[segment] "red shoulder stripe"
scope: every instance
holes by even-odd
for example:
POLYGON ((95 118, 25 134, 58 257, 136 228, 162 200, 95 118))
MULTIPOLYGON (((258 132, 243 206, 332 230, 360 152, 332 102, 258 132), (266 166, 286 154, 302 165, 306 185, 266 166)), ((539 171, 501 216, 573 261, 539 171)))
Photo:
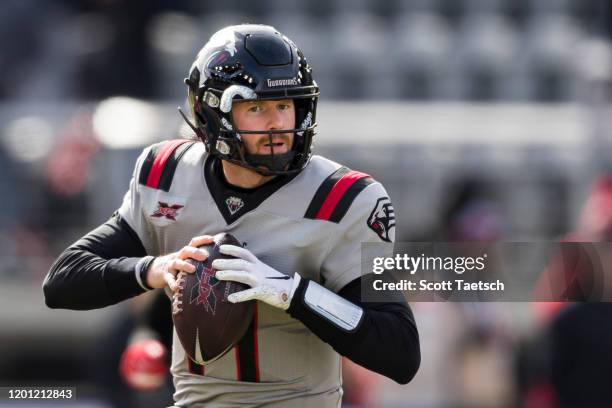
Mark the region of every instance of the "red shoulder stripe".
POLYGON ((166 143, 162 146, 157 154, 153 163, 147 179, 146 186, 153 188, 158 188, 161 177, 164 169, 169 159, 174 151, 180 146, 185 143, 189 142, 189 140, 182 140, 173 140, 166 143))
POLYGON ((349 171, 336 182, 332 188, 331 192, 328 194, 316 215, 314 219, 325 220, 330 220, 334 210, 347 190, 355 183, 361 179, 371 177, 367 174, 356 171, 349 171))

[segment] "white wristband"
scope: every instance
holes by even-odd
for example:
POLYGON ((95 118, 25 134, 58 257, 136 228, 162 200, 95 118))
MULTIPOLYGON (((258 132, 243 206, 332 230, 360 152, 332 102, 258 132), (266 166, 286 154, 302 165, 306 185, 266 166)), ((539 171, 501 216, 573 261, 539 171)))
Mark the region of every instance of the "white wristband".
POLYGON ((364 313, 362 308, 343 298, 313 281, 309 281, 304 296, 305 304, 316 313, 330 321, 337 326, 347 331, 354 331, 358 326, 364 313))
POLYGON ((146 276, 146 271, 143 271, 143 268, 148 268, 150 264, 154 258, 153 256, 147 256, 139 260, 136 265, 134 269, 136 280, 139 285, 145 290, 149 291, 153 289, 147 286, 146 286, 142 280, 142 275, 146 276))

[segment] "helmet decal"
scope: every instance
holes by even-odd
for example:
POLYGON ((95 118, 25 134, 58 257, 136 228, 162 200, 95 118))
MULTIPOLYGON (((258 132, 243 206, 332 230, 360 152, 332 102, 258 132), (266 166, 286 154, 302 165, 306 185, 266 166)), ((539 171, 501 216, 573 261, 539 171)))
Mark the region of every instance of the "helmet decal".
POLYGON ((267 83, 268 87, 274 87, 292 85, 298 85, 299 83, 298 79, 296 78, 289 78, 285 79, 267 79, 267 83))
POLYGON ((233 127, 225 117, 222 117, 221 120, 221 122, 226 129, 229 130, 234 130, 233 127))
POLYGON ((219 108, 222 112, 227 113, 231 111, 233 99, 236 95, 240 96, 244 99, 257 99, 257 94, 251 89, 245 86, 239 85, 232 85, 226 89, 223 93, 221 97, 219 108))
POLYGON ((237 50, 236 45, 236 38, 233 30, 231 30, 229 26, 216 32, 210 39, 207 45, 211 47, 218 48, 222 48, 226 51, 232 56, 236 55, 237 50))
MULTIPOLYGON (((306 129, 312 125, 312 112, 308 112, 306 116, 300 126, 301 131, 306 129)), ((299 136, 302 136, 304 132, 302 131, 295 133, 299 136)))

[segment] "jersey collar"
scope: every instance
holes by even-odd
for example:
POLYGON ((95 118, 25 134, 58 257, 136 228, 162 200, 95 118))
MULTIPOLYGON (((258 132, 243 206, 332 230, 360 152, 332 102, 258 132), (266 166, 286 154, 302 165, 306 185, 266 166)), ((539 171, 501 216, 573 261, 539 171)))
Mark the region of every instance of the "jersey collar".
POLYGON ((204 168, 206 183, 218 209, 228 225, 238 220, 241 216, 258 207, 259 205, 283 186, 291 181, 298 174, 276 176, 275 178, 256 188, 250 189, 243 188, 231 185, 225 178, 222 168, 222 164, 220 159, 211 155, 207 157, 204 168))

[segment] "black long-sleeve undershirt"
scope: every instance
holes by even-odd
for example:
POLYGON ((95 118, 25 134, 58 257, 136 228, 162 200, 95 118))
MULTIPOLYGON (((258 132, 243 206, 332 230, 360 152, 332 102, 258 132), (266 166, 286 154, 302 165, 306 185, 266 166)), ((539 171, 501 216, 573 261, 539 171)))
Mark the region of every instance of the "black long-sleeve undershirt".
POLYGON ((105 307, 122 301, 145 292, 135 279, 135 268, 138 261, 146 256, 146 252, 138 236, 127 223, 118 214, 114 214, 108 221, 87 234, 65 250, 52 265, 43 284, 46 305, 51 308, 60 308, 78 310, 87 310, 105 307))
MULTIPOLYGON (((136 232, 116 213, 110 220, 89 233, 65 250, 52 266, 43 284, 45 300, 48 307, 81 310, 95 309, 114 304, 144 292, 135 277, 135 265, 147 254, 136 232)), ((303 301, 308 280, 302 278, 288 312, 291 316, 299 320, 321 339, 329 344, 340 354, 366 368, 386 376, 401 384, 409 382, 414 376, 420 364, 420 350, 418 334, 410 306, 400 297, 389 302, 367 303, 361 300, 361 286, 367 279, 355 279, 339 291, 339 295, 364 309, 364 315, 357 329, 352 332, 344 331, 308 308, 303 301)))
POLYGON ((321 339, 329 344, 340 354, 362 366, 392 379, 401 384, 406 384, 414 377, 420 365, 420 346, 418 333, 412 312, 409 306, 401 296, 396 296, 388 302, 362 302, 362 285, 371 285, 372 275, 367 275, 352 281, 339 291, 338 295, 363 308, 364 314, 357 328, 350 332, 343 330, 330 321, 322 317, 307 306, 304 301, 304 296, 309 280, 302 279, 295 293, 288 311, 291 316, 299 320, 321 339))

